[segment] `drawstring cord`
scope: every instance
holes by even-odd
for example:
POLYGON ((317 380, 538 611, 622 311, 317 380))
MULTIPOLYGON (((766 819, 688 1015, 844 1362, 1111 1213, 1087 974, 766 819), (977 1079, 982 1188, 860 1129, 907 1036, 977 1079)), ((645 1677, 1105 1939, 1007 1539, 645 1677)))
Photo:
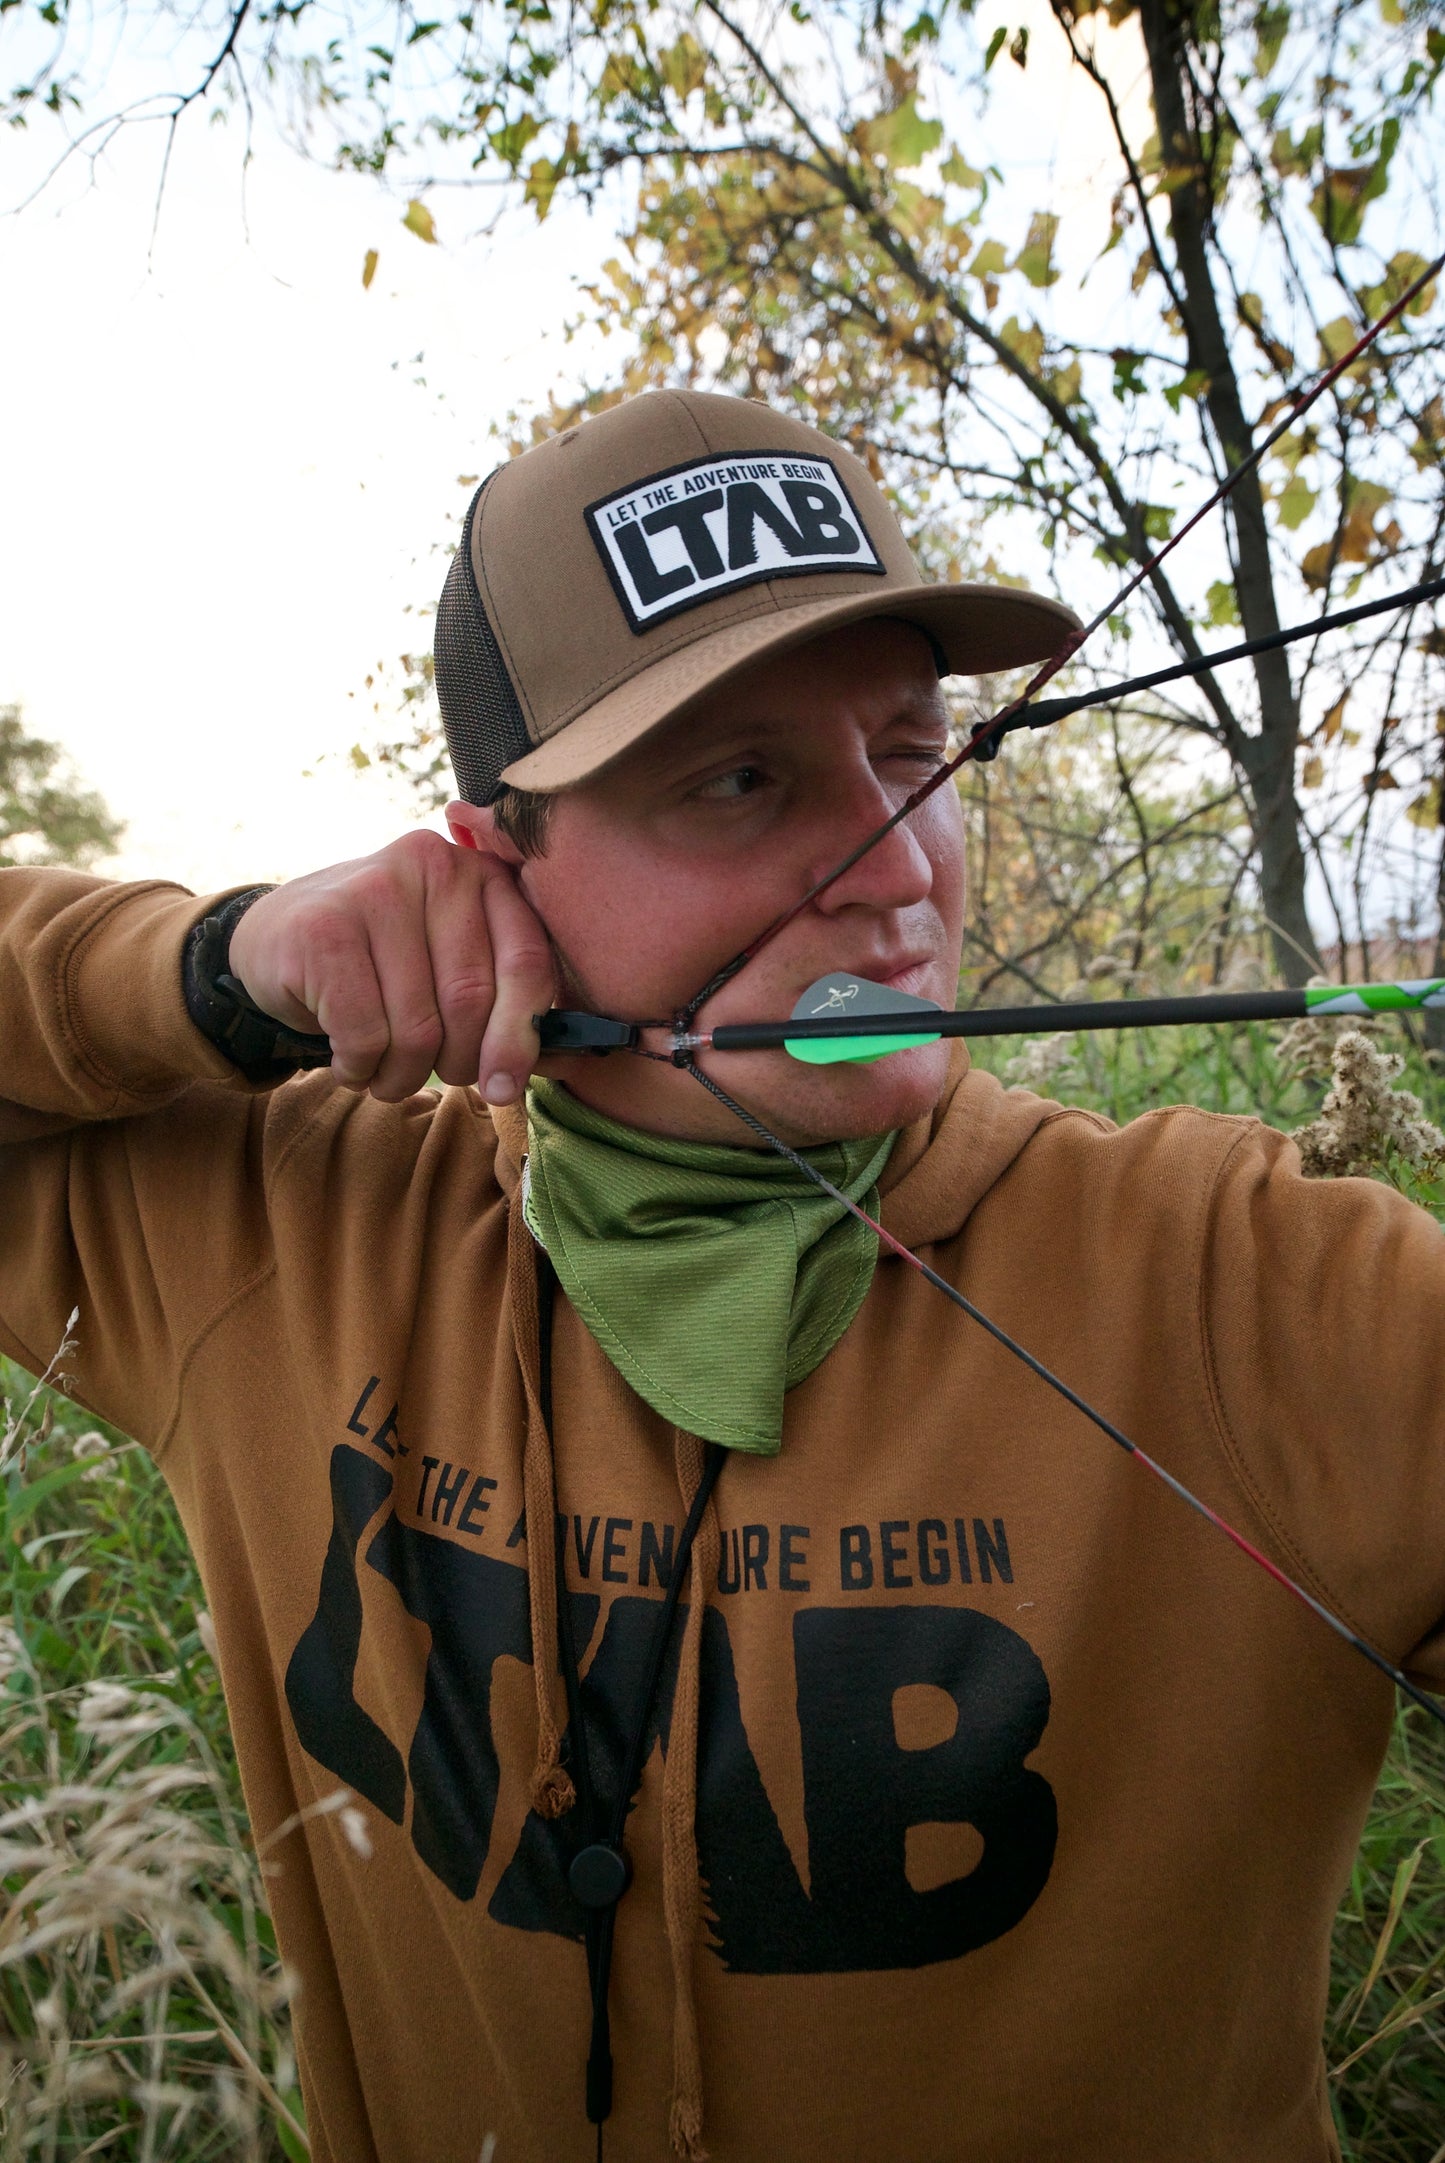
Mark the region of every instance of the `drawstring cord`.
MULTIPOLYGON (((693 1560, 694 1596, 689 1604, 674 1696, 663 1791, 663 1885, 665 1920, 674 1979, 674 2079, 670 2118, 671 2146, 684 2163, 707 2163, 702 2141, 703 2105, 701 2061, 694 1983, 694 1964, 701 1920, 700 1871, 695 1830, 701 1658, 706 1599, 697 1590, 715 1581, 721 1547, 716 1509, 709 1502, 699 1524, 693 1560)), ((697 1437, 679 1430, 675 1441, 679 1492, 701 1496, 717 1478, 697 1437)), ((722 1450, 710 1444, 710 1452, 720 1462, 722 1450)))
MULTIPOLYGON (((508 1278, 515 1346, 527 1398, 527 1417, 523 1469, 524 1503, 528 1540, 528 1588, 538 1735, 537 1758, 532 1782, 531 1805, 543 1819, 555 1819, 574 1807, 577 1790, 560 1760, 560 1737, 555 1714, 552 1668, 542 1649, 558 1642, 557 1559, 551 1529, 557 1520, 549 1406, 544 1409, 540 1394, 544 1374, 550 1388, 550 1358, 543 1360, 538 1274, 532 1258, 537 1246, 526 1224, 520 1186, 511 1204, 508 1227, 509 1259, 508 1278)), ((550 1302, 546 1326, 550 1339, 550 1302)))
MULTIPOLYGON (((568 1709, 568 1745, 576 1786, 561 1763, 559 1740, 553 1740, 550 1763, 572 1802, 580 1801, 584 1841, 569 1867, 569 1885, 583 1907, 592 2017, 586 2076, 586 2115, 598 2128, 597 2158, 602 2163, 602 2124, 611 2113, 613 2076, 608 1998, 617 1904, 632 1878, 623 1840, 630 1803, 640 1781, 650 1722, 691 1557, 697 1552, 673 1706, 663 1790, 663 1880, 665 1917, 674 1981, 674 2090, 670 2118, 672 2146, 685 2163, 703 2163, 701 2068, 692 1976, 700 1902, 694 1822, 701 1640, 709 1570, 716 1568, 719 1536, 711 1499, 727 1451, 678 1430, 675 1448, 680 1491, 692 1497, 650 1644, 638 1706, 610 1819, 604 1826, 588 1750, 573 1619, 565 1588, 563 1523, 556 1515, 553 1467, 552 1323, 558 1279, 549 1258, 527 1235, 536 1256, 521 1316, 536 1323, 525 1335, 537 1349, 536 1427, 545 1446, 545 1496, 556 1526, 555 1541, 529 1540, 530 1576, 548 1576, 545 1600, 533 1593, 534 1665, 538 1675, 539 1749, 536 1792, 543 1792, 548 1743, 542 1727, 542 1707, 551 1716, 551 1684, 544 1684, 538 1616, 551 1605, 568 1709)), ((546 1520, 533 1515, 533 1422, 529 1419, 525 1481, 529 1528, 546 1520)))

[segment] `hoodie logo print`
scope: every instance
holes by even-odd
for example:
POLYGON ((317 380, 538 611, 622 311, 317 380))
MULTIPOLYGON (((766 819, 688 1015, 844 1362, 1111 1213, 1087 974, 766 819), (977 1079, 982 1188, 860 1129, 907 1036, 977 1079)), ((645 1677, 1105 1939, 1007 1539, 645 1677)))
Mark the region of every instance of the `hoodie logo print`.
MULTIPOLYGON (((758 1974, 848 1972, 914 1968, 956 1959, 1012 1930, 1038 1899, 1050 1875, 1057 1837, 1056 1799, 1048 1782, 1027 1764, 1049 1719, 1050 1691, 1038 1656, 1014 1630, 972 1607, 903 1605, 800 1608, 792 1622, 810 1883, 803 1886, 747 1741, 725 1614, 710 1605, 703 1624, 696 1828, 714 1953, 731 1972, 758 1974), (895 1728, 895 1694, 920 1683, 953 1699, 957 1719, 950 1735, 923 1748, 903 1748, 895 1728), (919 1890, 910 1865, 914 1833, 971 1827, 976 1858, 966 1873, 919 1890)), ((490 1712, 493 1667, 500 1658, 531 1661, 526 1571, 401 1520, 390 1506, 391 1471, 344 1443, 331 1457, 332 1528, 315 1613, 294 1650, 284 1687, 300 1741, 310 1754, 400 1826, 411 1789, 411 1837, 421 1860, 459 1901, 475 1899, 488 1854, 501 1777, 490 1712), (392 1584, 404 1609, 431 1631, 421 1708, 406 1754, 356 1701, 355 1679, 363 1632, 362 1567, 392 1584)), ((618 1749, 656 1609, 652 1598, 616 1595, 581 1684, 595 1779, 605 1802, 622 1776, 618 1749)), ((513 1927, 581 1939, 581 1916, 565 1881, 579 1835, 566 1818, 550 1823, 530 1813, 488 1905, 492 1918, 513 1927)), ((646 1743, 668 1750, 679 1629, 646 1743)), ((570 1592, 579 1652, 585 1656, 600 1622, 597 1595, 570 1592)))

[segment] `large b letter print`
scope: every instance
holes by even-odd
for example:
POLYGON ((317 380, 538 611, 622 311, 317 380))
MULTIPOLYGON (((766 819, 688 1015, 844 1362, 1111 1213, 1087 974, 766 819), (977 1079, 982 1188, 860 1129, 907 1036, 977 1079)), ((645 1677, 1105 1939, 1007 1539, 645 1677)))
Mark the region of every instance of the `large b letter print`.
POLYGON ((1057 1808, 1049 1782, 1024 1764, 1042 1736, 1051 1700, 1042 1664, 1020 1635, 980 1611, 930 1606, 805 1610, 795 1617, 794 1632, 813 1904, 828 1918, 832 1968, 863 1969, 914 1967, 959 1957, 1013 1929, 1037 1899, 1050 1873, 1057 1835, 1057 1808), (983 1854, 969 1875, 920 1893, 909 1884, 904 1861, 908 1828, 929 1821, 970 1824, 983 1839, 983 1854), (925 1750, 901 1750, 894 1735, 893 1692, 909 1683, 928 1683, 948 1691, 959 1709, 953 1737, 925 1750))

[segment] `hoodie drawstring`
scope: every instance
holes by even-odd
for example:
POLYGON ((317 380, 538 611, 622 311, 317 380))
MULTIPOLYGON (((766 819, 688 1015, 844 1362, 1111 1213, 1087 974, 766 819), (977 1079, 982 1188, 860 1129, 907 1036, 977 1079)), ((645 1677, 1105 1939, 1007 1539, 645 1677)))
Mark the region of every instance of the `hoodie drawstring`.
POLYGON ((521 1235, 510 1256, 514 1331, 529 1404, 524 1480, 538 1732, 534 1804, 544 1816, 559 1816, 581 1797, 582 1843, 569 1868, 569 1886, 583 1908, 593 2019, 586 2080, 587 2116, 599 2129, 611 2110, 612 2073, 608 1996, 616 1907, 632 1876, 623 1841, 630 1801, 640 1781, 648 1730, 690 1561, 692 1585, 674 1693, 663 1785, 663 1900, 674 1985, 674 2089, 670 2114, 671 2143, 682 2163, 708 2163, 701 2141, 703 2088, 693 1979, 701 1901, 695 1826, 700 1664, 706 1589, 718 1562, 719 1535, 712 1495, 727 1451, 679 1430, 675 1433, 675 1464, 687 1514, 648 1653, 639 1704, 613 1809, 606 1824, 591 1778, 574 1635, 561 1572, 561 1540, 546 1540, 534 1528, 556 1520, 551 1378, 552 1317, 557 1285, 555 1272, 515 1206, 508 1230, 521 1235), (557 1644, 569 1711, 570 1760, 577 1774, 576 1787, 561 1762, 550 1670, 541 1648, 557 1644))
MULTIPOLYGON (((555 1819, 574 1807, 577 1790, 560 1760, 560 1735, 555 1713, 553 1668, 549 1653, 558 1640, 555 1472, 550 1434, 550 1404, 543 1406, 542 1391, 550 1382, 550 1356, 544 1359, 538 1296, 538 1250, 524 1219, 520 1185, 512 1200, 508 1222, 508 1284, 514 1342, 528 1403, 523 1475, 527 1544, 529 1602, 538 1738, 530 1804, 543 1819, 555 1819)), ((546 1333, 550 1341, 550 1305, 546 1333)))
MULTIPOLYGON (((719 1563, 720 1538, 716 1509, 709 1495, 692 1556, 693 1595, 688 1608, 674 1694, 663 1790, 663 1881, 664 1913, 674 1981, 674 2077, 669 2129, 674 2151, 685 2163, 707 2163, 702 2141, 703 2102, 694 1969, 701 1918, 700 1868, 696 1842, 697 1756, 702 1638, 707 1586, 714 1581, 719 1563)), ((707 1470, 703 1445, 692 1435, 678 1429, 675 1446, 678 1486, 684 1499, 701 1494, 707 1470)))

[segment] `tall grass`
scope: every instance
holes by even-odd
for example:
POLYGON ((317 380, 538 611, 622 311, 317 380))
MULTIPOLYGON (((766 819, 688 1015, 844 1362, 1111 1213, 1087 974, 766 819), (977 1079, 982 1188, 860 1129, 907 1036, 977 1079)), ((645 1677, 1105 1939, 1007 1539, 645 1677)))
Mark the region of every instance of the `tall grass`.
MULTIPOLYGON (((281 2163, 307 2154, 288 2035, 287 1986, 265 1907, 265 1871, 285 1856, 257 1857, 246 1823, 198 1579, 164 1486, 142 1451, 0 1361, 0 1875, 6 1898, 0 1946, 0 2163, 106 2156, 120 2163, 281 2163)), ((1346 2163, 1445 2163, 1445 1750, 1421 1714, 1403 1711, 1336 1929, 1328 2045, 1332 2097, 1346 2163)), ((1075 1037, 1046 1052, 1047 1093, 1123 1118, 1181 1100, 1293 1127, 1319 1110, 1324 1077, 1284 1066, 1275 1029, 1075 1037)), ((1445 1116, 1445 1085, 1411 1044, 1407 1081, 1436 1121, 1445 1116)), ((978 1048, 980 1061, 1005 1073, 1038 1053, 1038 1040, 995 1040, 978 1048)), ((1385 1172, 1445 1217, 1445 1190, 1393 1164, 1385 1172)))
POLYGON ((0 1629, 0 2057, 0 2155, 5 2163, 103 2156, 138 2163, 219 2158, 271 2163, 308 2154, 286 2016, 288 1987, 265 1906, 263 1871, 245 1821, 221 1691, 193 1564, 165 1488, 143 1452, 0 1360, 0 1553, 5 1597, 0 1629))

